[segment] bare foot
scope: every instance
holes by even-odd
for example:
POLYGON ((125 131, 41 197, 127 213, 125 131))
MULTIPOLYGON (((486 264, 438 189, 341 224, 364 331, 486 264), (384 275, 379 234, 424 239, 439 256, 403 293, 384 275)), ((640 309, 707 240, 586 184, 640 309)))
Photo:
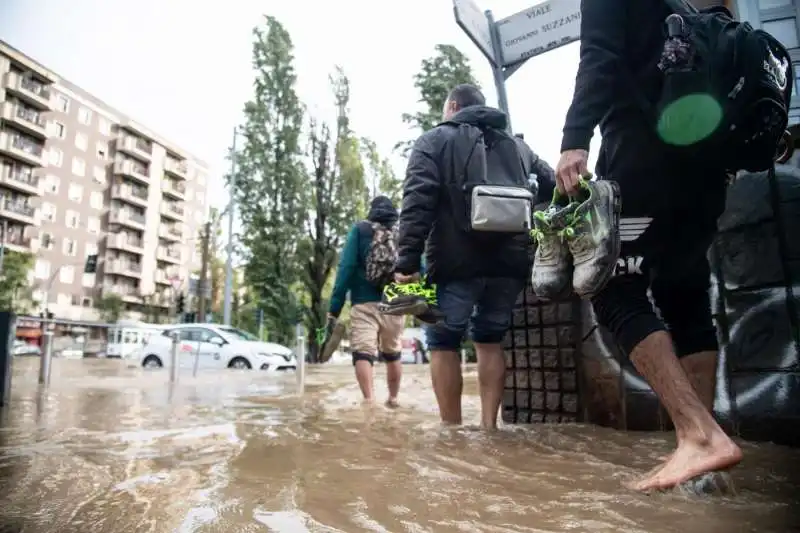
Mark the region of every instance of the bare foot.
POLYGON ((669 489, 703 474, 715 471, 725 470, 739 463, 742 458, 742 453, 739 447, 723 432, 714 436, 707 442, 703 444, 687 440, 682 443, 665 464, 655 472, 651 472, 641 480, 625 484, 629 488, 639 491, 669 489))
POLYGON ((385 403, 385 406, 390 409, 395 409, 400 407, 400 405, 397 399, 398 398, 394 398, 390 397, 385 403))

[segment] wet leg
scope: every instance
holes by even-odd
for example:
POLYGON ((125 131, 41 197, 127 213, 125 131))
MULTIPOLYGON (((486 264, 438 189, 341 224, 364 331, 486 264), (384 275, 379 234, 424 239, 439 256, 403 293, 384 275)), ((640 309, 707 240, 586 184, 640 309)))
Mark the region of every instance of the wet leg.
POLYGON ((462 424, 461 397, 463 386, 463 380, 459 355, 457 351, 432 350, 430 368, 432 384, 438 405, 442 422, 449 424, 462 424))
POLYGON ((478 376, 481 406, 481 426, 485 429, 496 429, 499 411, 501 405, 504 386, 506 367, 501 344, 491 344, 475 343, 478 363, 478 376))
POLYGON ((373 378, 373 362, 367 354, 354 354, 354 363, 356 379, 362 393, 363 397, 366 402, 372 402, 373 400, 374 387, 373 378))
POLYGON ((678 440, 678 447, 661 469, 630 485, 634 489, 643 491, 670 488, 704 473, 728 468, 740 462, 743 454, 738 447, 724 432, 715 421, 711 413, 704 405, 674 353, 671 337, 664 330, 652 333, 637 345, 631 353, 631 360, 641 375, 646 379, 661 401, 674 423, 678 440))
POLYGON ((392 361, 387 361, 386 365, 387 379, 387 385, 389 393, 389 396, 386 402, 386 407, 395 408, 399 406, 398 399, 399 391, 402 375, 402 363, 399 359, 392 361))

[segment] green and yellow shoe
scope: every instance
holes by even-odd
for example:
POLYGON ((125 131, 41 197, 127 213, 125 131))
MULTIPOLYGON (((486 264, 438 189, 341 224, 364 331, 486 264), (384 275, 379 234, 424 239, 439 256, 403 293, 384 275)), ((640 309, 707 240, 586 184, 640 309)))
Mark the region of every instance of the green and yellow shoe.
POLYGON ((382 296, 382 300, 379 305, 379 311, 384 314, 395 315, 413 315, 424 322, 429 323, 440 320, 435 286, 424 280, 420 282, 408 283, 391 283, 385 287, 382 296))

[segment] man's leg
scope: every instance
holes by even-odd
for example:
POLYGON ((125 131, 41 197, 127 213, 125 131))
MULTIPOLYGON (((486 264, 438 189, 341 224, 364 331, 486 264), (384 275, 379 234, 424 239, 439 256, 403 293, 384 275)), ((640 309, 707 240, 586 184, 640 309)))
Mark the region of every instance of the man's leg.
POLYGON ((373 380, 373 367, 377 350, 377 342, 379 325, 375 316, 371 311, 368 304, 360 304, 352 306, 350 315, 352 360, 355 368, 355 375, 365 401, 369 402, 373 400, 374 387, 373 380))
POLYGON ((697 394, 676 356, 671 338, 656 315, 647 297, 647 279, 642 274, 616 276, 592 301, 599 323, 609 329, 630 357, 634 365, 658 396, 674 423, 679 446, 662 467, 631 486, 638 490, 669 488, 704 473, 729 467, 741 461, 741 451, 720 428, 697 394))
POLYGON ((439 408, 441 420, 447 424, 462 424, 461 399, 463 384, 459 351, 476 301, 476 288, 480 288, 474 281, 458 281, 446 284, 437 284, 437 297, 439 309, 444 317, 444 321, 435 325, 426 326, 426 339, 430 352, 430 368, 432 384, 439 408))
POLYGON ((515 279, 500 278, 486 280, 483 292, 478 302, 473 316, 472 337, 476 348, 478 363, 478 375, 481 404, 481 426, 486 429, 496 429, 499 412, 502 401, 505 380, 506 366, 502 343, 511 322, 513 308, 524 285, 524 281, 515 279))
POLYGON ((405 316, 399 315, 380 315, 380 321, 381 327, 379 333, 379 352, 386 363, 387 379, 387 384, 389 395, 386 404, 387 407, 394 408, 398 407, 398 397, 400 385, 402 377, 402 364, 401 359, 402 353, 402 342, 401 338, 404 328, 405 316))

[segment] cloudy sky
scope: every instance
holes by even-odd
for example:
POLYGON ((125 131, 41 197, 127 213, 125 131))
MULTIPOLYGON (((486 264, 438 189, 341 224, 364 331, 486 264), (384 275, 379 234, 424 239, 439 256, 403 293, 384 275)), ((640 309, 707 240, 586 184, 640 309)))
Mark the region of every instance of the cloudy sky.
MULTIPOLYGON (((400 2, 357 0, 228 0, 222 3, 187 0, 0 0, 0 37, 48 67, 207 161, 212 166, 212 205, 224 205, 226 196, 220 177, 225 171, 224 159, 234 126, 240 122, 242 105, 251 93, 251 30, 265 14, 276 16, 289 30, 295 43, 300 96, 314 113, 329 114, 331 98, 327 78, 334 65, 341 65, 352 81, 352 125, 357 134, 373 138, 387 156, 396 141, 410 137, 400 115, 415 108, 417 97, 411 81, 423 58, 430 56, 436 43, 454 44, 467 55, 492 104, 497 102, 489 64, 453 20, 452 0, 407 0, 400 2)), ((509 102, 514 132, 523 132, 531 146, 554 166, 557 160, 563 118, 572 96, 579 45, 573 44, 529 61, 508 82, 509 102)), ((536 0, 476 0, 482 9, 492 9, 498 19, 531 6, 536 0)), ((403 163, 398 157, 394 162, 400 171, 403 163)))

